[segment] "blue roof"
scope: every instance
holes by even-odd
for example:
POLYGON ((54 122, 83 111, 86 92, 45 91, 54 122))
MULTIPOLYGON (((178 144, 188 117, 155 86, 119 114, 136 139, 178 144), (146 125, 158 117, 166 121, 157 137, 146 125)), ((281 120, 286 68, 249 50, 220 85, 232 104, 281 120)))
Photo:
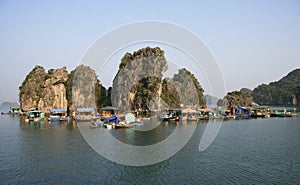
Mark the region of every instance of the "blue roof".
POLYGON ((77 108, 77 112, 93 112, 96 110, 93 108, 77 108))
POLYGON ((63 112, 64 113, 68 111, 65 109, 51 109, 50 111, 51 113, 56 112, 63 112))

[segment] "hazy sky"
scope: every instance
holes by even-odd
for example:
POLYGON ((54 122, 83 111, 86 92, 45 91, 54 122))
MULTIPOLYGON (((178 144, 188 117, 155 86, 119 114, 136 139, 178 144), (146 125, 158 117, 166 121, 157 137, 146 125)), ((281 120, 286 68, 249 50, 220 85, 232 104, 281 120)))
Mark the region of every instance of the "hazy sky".
POLYGON ((191 31, 207 44, 216 57, 223 74, 227 91, 238 90, 243 87, 252 89, 260 84, 278 80, 292 70, 300 67, 300 1, 283 0, 235 1, 151 1, 64 1, 57 0, 45 1, 26 1, 0 0, 0 59, 1 63, 0 72, 1 76, 0 81, 1 85, 0 100, 18 101, 18 88, 29 72, 37 65, 43 66, 46 70, 66 66, 69 72, 77 66, 88 47, 96 40, 113 29, 129 23, 146 20, 159 20, 177 24, 191 31))

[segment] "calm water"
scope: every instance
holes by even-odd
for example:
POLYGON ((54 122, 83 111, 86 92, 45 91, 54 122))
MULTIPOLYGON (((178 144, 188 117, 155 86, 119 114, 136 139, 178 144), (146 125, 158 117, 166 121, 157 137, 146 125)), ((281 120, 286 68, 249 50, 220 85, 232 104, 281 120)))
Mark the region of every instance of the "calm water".
MULTIPOLYGON (((300 184, 300 117, 294 118, 280 118, 224 121, 218 135, 210 147, 202 153, 198 151, 199 142, 204 129, 207 124, 198 124, 195 133, 185 147, 172 157, 165 161, 151 166, 133 167, 116 164, 98 155, 85 141, 75 123, 63 122, 59 124, 39 123, 26 123, 18 116, 0 115, 0 184, 230 184, 234 183, 249 184, 300 184)), ((131 138, 121 129, 111 131, 112 135, 129 143, 141 144, 141 137, 148 145, 163 139, 175 129, 177 123, 163 123, 153 132, 148 132, 143 136, 135 135, 135 141, 131 138)))

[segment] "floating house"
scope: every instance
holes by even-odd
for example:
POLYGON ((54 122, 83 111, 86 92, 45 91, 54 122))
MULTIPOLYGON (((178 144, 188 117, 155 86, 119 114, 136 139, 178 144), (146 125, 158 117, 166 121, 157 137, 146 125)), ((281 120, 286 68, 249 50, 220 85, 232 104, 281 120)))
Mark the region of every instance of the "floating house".
POLYGON ((96 120, 98 117, 97 116, 94 108, 77 108, 75 115, 75 120, 78 121, 89 121, 96 120))
POLYGON ((120 109, 119 108, 111 106, 105 106, 107 107, 103 107, 99 109, 100 111, 101 116, 102 118, 106 118, 114 115, 118 113, 116 112, 120 109))
POLYGON ((1 112, 2 116, 4 114, 20 114, 21 112, 21 111, 20 107, 10 107, 10 111, 8 112, 1 112))
POLYGON ((297 113, 289 112, 285 109, 281 109, 283 110, 277 110, 270 113, 270 117, 296 117, 297 115, 297 113))
POLYGON ((18 106, 14 106, 16 107, 10 107, 12 115, 13 114, 17 114, 21 113, 21 108, 18 106))
POLYGON ((208 108, 204 108, 206 109, 199 109, 198 113, 199 111, 198 116, 199 120, 209 120, 210 118, 210 117, 214 116, 214 114, 212 110, 208 108))
POLYGON ((187 108, 185 109, 183 109, 182 112, 182 120, 185 121, 185 120, 190 121, 197 121, 198 119, 198 111, 194 110, 196 109, 187 108))
POLYGON ((25 120, 26 122, 31 121, 39 121, 44 119, 44 114, 45 116, 44 112, 36 110, 32 110, 34 111, 28 111, 27 115, 28 114, 27 120, 26 118, 25 120))
POLYGON ((68 120, 67 114, 67 110, 65 109, 51 109, 50 112, 49 121, 63 121, 68 120))
POLYGON ((171 109, 173 110, 169 110, 162 112, 162 113, 160 117, 160 120, 165 121, 178 121, 180 118, 181 110, 179 109, 171 109))
POLYGON ((251 118, 250 110, 248 108, 244 107, 238 107, 235 111, 235 118, 238 119, 247 119, 251 118))
POLYGON ((252 111, 251 112, 251 116, 254 118, 262 118, 269 117, 270 115, 270 106, 255 106, 251 107, 252 111))

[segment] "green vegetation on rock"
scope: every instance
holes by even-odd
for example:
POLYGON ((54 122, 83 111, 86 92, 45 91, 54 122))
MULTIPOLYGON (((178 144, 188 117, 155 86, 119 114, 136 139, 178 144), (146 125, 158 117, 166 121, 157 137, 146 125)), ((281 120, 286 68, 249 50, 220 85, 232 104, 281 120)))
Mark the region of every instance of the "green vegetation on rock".
POLYGON ((299 105, 300 95, 300 69, 295 69, 286 76, 279 80, 280 81, 272 82, 268 85, 264 84, 260 85, 253 90, 252 95, 255 102, 260 104, 269 105, 292 105, 296 101, 299 105))

